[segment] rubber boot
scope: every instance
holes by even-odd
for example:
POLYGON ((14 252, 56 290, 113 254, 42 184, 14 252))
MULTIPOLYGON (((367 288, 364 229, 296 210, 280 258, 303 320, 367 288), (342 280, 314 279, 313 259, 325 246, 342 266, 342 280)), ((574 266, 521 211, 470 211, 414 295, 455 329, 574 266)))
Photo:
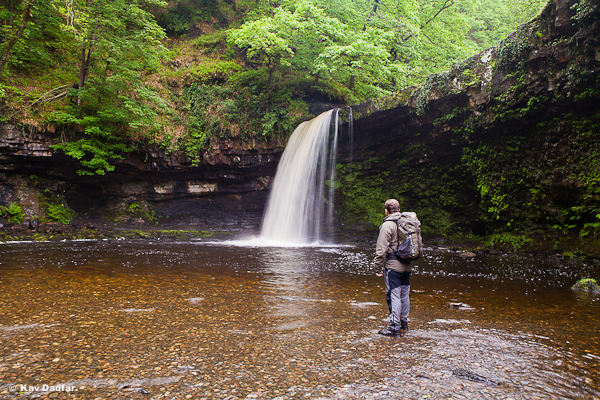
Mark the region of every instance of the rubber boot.
POLYGON ((394 329, 393 327, 389 326, 388 327, 379 331, 378 334, 380 334, 386 336, 402 336, 400 329, 394 329))
POLYGON ((407 320, 401 320, 401 325, 400 329, 402 329, 407 331, 409 330, 408 325, 408 324, 407 320))

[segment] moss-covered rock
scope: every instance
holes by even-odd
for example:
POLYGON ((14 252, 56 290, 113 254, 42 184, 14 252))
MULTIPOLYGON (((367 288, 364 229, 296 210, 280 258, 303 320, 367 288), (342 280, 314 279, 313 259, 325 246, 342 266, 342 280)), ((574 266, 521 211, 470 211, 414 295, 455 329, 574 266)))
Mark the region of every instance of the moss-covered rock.
POLYGON ((600 287, 597 283, 595 279, 590 278, 586 278, 580 280, 574 284, 571 288, 571 289, 579 291, 584 291, 589 292, 600 293, 600 287))

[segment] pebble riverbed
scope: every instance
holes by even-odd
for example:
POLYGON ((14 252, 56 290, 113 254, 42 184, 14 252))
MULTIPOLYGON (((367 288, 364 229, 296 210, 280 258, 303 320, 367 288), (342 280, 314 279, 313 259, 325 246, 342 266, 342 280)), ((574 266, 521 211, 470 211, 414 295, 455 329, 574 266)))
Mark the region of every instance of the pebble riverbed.
POLYGON ((597 273, 597 267, 578 264, 567 270, 551 261, 526 258, 467 260, 449 251, 437 250, 417 263, 412 281, 410 330, 402 337, 390 338, 376 334, 385 325, 386 309, 381 280, 368 271, 372 248, 332 247, 274 249, 205 242, 126 243, 102 242, 50 244, 14 244, 0 246, 0 398, 117 399, 558 399, 600 399, 599 303, 597 297, 571 294, 567 286, 577 275, 597 273), (450 302, 464 302, 470 309, 449 308, 450 302), (533 271, 516 280, 513 274, 520 269, 533 271), (542 276, 544 282, 535 282, 530 276, 542 276))

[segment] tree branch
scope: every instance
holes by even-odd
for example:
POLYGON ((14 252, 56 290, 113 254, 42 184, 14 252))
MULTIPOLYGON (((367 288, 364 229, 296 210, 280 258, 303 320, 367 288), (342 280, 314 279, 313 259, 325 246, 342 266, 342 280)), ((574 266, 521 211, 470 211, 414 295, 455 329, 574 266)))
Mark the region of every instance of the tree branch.
MULTIPOLYGON (((420 26, 420 31, 424 28, 436 18, 440 15, 443 10, 450 8, 453 4, 454 6, 454 0, 445 0, 444 4, 442 6, 430 19, 420 26)), ((402 39, 402 43, 404 43, 410 39, 416 34, 412 33, 407 37, 402 39)), ((430 38, 425 35, 424 34, 425 37, 433 43, 433 42, 430 38)))
POLYGON ((42 103, 46 103, 65 96, 70 92, 72 85, 63 85, 50 90, 43 94, 36 100, 29 105, 32 106, 39 102, 42 103), (47 97, 51 95, 53 97, 47 97))
POLYGON ((423 29, 425 27, 437 17, 441 12, 450 7, 453 5, 454 5, 454 0, 445 0, 445 1, 442 7, 437 11, 435 15, 430 18, 426 23, 420 26, 420 29, 423 29))

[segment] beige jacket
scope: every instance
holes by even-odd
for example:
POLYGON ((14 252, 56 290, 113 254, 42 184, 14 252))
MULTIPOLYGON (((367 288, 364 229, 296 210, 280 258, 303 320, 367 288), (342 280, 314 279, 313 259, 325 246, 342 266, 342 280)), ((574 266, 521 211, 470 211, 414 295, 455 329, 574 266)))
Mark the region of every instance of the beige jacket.
POLYGON ((373 265, 376 273, 381 273, 384 268, 393 270, 399 272, 407 272, 412 270, 412 262, 407 263, 403 263, 398 260, 387 260, 386 257, 387 253, 393 253, 398 247, 398 230, 396 222, 400 217, 401 213, 397 212, 389 215, 384 219, 379 229, 379 234, 376 249, 376 254, 373 265))

